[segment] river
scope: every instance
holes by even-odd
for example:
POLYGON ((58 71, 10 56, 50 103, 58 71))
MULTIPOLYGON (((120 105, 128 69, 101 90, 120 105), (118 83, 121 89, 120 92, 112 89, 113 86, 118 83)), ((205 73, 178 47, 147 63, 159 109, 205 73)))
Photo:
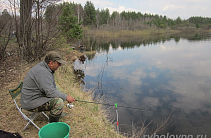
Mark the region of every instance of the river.
MULTIPOLYGON (((113 104, 118 103, 119 106, 132 107, 130 108, 126 108, 118 107, 118 112, 120 132, 130 134, 133 132, 138 132, 144 125, 146 134, 150 134, 164 122, 166 121, 163 129, 156 134, 170 134, 174 135, 178 134, 185 135, 207 135, 207 137, 211 137, 211 54, 211 41, 210 37, 201 37, 198 35, 194 35, 190 37, 163 37, 159 39, 142 40, 138 38, 135 40, 128 41, 112 40, 105 43, 97 43, 96 45, 97 52, 93 55, 87 55, 86 61, 82 62, 78 60, 75 60, 74 67, 85 89, 91 89, 95 91, 95 97, 103 97, 104 101, 109 104, 113 104)), ((108 107, 107 112, 114 123, 116 120, 116 112, 114 107, 108 107)))

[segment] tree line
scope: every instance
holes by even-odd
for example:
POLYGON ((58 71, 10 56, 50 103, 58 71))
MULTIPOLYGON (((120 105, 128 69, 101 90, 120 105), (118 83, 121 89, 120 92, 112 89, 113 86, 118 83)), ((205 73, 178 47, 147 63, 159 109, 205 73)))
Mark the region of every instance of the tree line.
MULTIPOLYGON (((110 14, 109 9, 102 9, 100 10, 95 8, 94 4, 90 1, 87 1, 84 7, 81 6, 81 4, 73 3, 71 3, 74 11, 74 15, 78 18, 79 21, 82 21, 82 25, 91 27, 99 29, 100 28, 106 28, 106 27, 118 29, 127 29, 131 30, 140 29, 145 29, 150 27, 165 28, 177 29, 179 27, 185 26, 185 27, 189 26, 198 27, 196 28, 202 27, 206 25, 210 25, 211 23, 211 18, 199 17, 190 17, 189 19, 183 20, 179 17, 175 18, 177 19, 173 19, 167 18, 166 14, 164 16, 156 14, 145 13, 130 11, 125 11, 119 12, 115 11, 111 13, 110 14)), ((52 8, 56 8, 60 9, 62 4, 58 5, 51 6, 53 5, 51 5, 47 7, 46 11, 51 11, 52 8)), ((47 16, 46 14, 46 18, 50 18, 47 16)), ((55 13, 50 13, 53 14, 55 13)))
POLYGON ((84 36, 83 32, 83 28, 96 29, 102 29, 110 31, 127 30, 142 30, 152 28, 159 29, 161 28, 166 29, 164 28, 179 30, 191 30, 200 28, 209 29, 211 28, 211 18, 199 17, 191 17, 187 20, 183 20, 179 17, 176 19, 171 19, 165 16, 160 15, 156 14, 145 13, 130 11, 126 12, 126 11, 119 12, 115 11, 110 13, 109 9, 96 9, 94 5, 90 0, 86 2, 85 6, 72 2, 66 2, 58 4, 58 0, 41 0, 43 1, 35 0, 9 0, 12 11, 12 14, 5 10, 0 14, 0 39, 1 43, 0 48, 0 60, 5 56, 5 51, 6 47, 11 39, 11 32, 14 32, 17 39, 18 47, 18 52, 22 57, 28 61, 32 61, 38 59, 40 59, 45 55, 46 51, 53 47, 57 43, 59 43, 57 38, 63 36, 67 41, 78 40, 80 41, 84 36))

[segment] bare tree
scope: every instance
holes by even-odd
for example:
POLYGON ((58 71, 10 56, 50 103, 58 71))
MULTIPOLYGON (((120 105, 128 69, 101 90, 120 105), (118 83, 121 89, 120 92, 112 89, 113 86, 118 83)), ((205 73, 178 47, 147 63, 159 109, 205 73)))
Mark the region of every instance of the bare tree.
POLYGON ((30 61, 30 58, 31 60, 33 54, 31 44, 31 31, 32 33, 31 26, 31 21, 32 5, 33 5, 32 0, 20 0, 20 33, 18 35, 19 39, 20 37, 20 41, 19 43, 20 47, 23 47, 24 58, 28 61, 30 61))
POLYGON ((50 22, 46 20, 45 16, 45 12, 48 6, 51 5, 55 5, 56 0, 8 0, 12 6, 11 7, 13 10, 13 15, 16 27, 17 41, 19 45, 19 50, 23 51, 22 52, 23 58, 29 62, 29 61, 33 61, 37 59, 41 59, 45 54, 49 48, 51 48, 53 44, 56 39, 54 38, 58 38, 60 34, 59 31, 56 26, 58 25, 58 17, 61 12, 61 8, 59 11, 57 7, 57 9, 52 11, 52 15, 50 22), (19 8, 20 14, 15 13, 18 11, 19 8))
POLYGON ((11 38, 12 23, 12 19, 10 15, 9 14, 6 9, 2 12, 2 15, 0 17, 0 59, 3 59, 4 58, 6 53, 5 53, 7 45, 8 45, 9 41, 11 38))

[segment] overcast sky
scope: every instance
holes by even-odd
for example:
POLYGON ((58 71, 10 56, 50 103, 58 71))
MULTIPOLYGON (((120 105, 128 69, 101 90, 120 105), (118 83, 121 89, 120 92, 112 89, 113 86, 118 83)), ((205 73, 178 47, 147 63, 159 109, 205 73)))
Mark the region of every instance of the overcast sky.
MULTIPOLYGON (((192 16, 194 16, 211 17, 211 0, 91 0, 95 7, 95 9, 99 8, 100 9, 104 9, 108 8, 111 14, 114 11, 122 12, 123 11, 134 11, 144 13, 148 13, 162 15, 166 15, 168 18, 175 19, 179 16, 183 19, 187 19, 192 16)), ((0 0, 0 11, 2 12, 5 7, 7 6, 4 1, 8 1, 6 0, 0 0)), ((84 6, 87 0, 74 0, 75 3, 81 3, 83 7, 84 6)), ((73 0, 66 0, 64 1, 69 1, 73 2, 73 0)))

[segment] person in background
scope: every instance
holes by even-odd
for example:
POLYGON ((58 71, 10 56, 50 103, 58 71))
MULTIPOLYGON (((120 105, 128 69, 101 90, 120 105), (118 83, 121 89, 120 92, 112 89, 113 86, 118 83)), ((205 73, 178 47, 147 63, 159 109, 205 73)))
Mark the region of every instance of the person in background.
POLYGON ((75 102, 75 99, 71 96, 61 92, 57 89, 55 82, 54 73, 61 65, 66 64, 66 63, 58 53, 54 51, 51 51, 46 55, 45 60, 39 63, 29 70, 29 71, 25 77, 23 84, 20 103, 22 108, 29 111, 35 112, 50 111, 49 118, 49 122, 58 122, 63 111, 64 103, 65 100, 69 103, 75 102))

